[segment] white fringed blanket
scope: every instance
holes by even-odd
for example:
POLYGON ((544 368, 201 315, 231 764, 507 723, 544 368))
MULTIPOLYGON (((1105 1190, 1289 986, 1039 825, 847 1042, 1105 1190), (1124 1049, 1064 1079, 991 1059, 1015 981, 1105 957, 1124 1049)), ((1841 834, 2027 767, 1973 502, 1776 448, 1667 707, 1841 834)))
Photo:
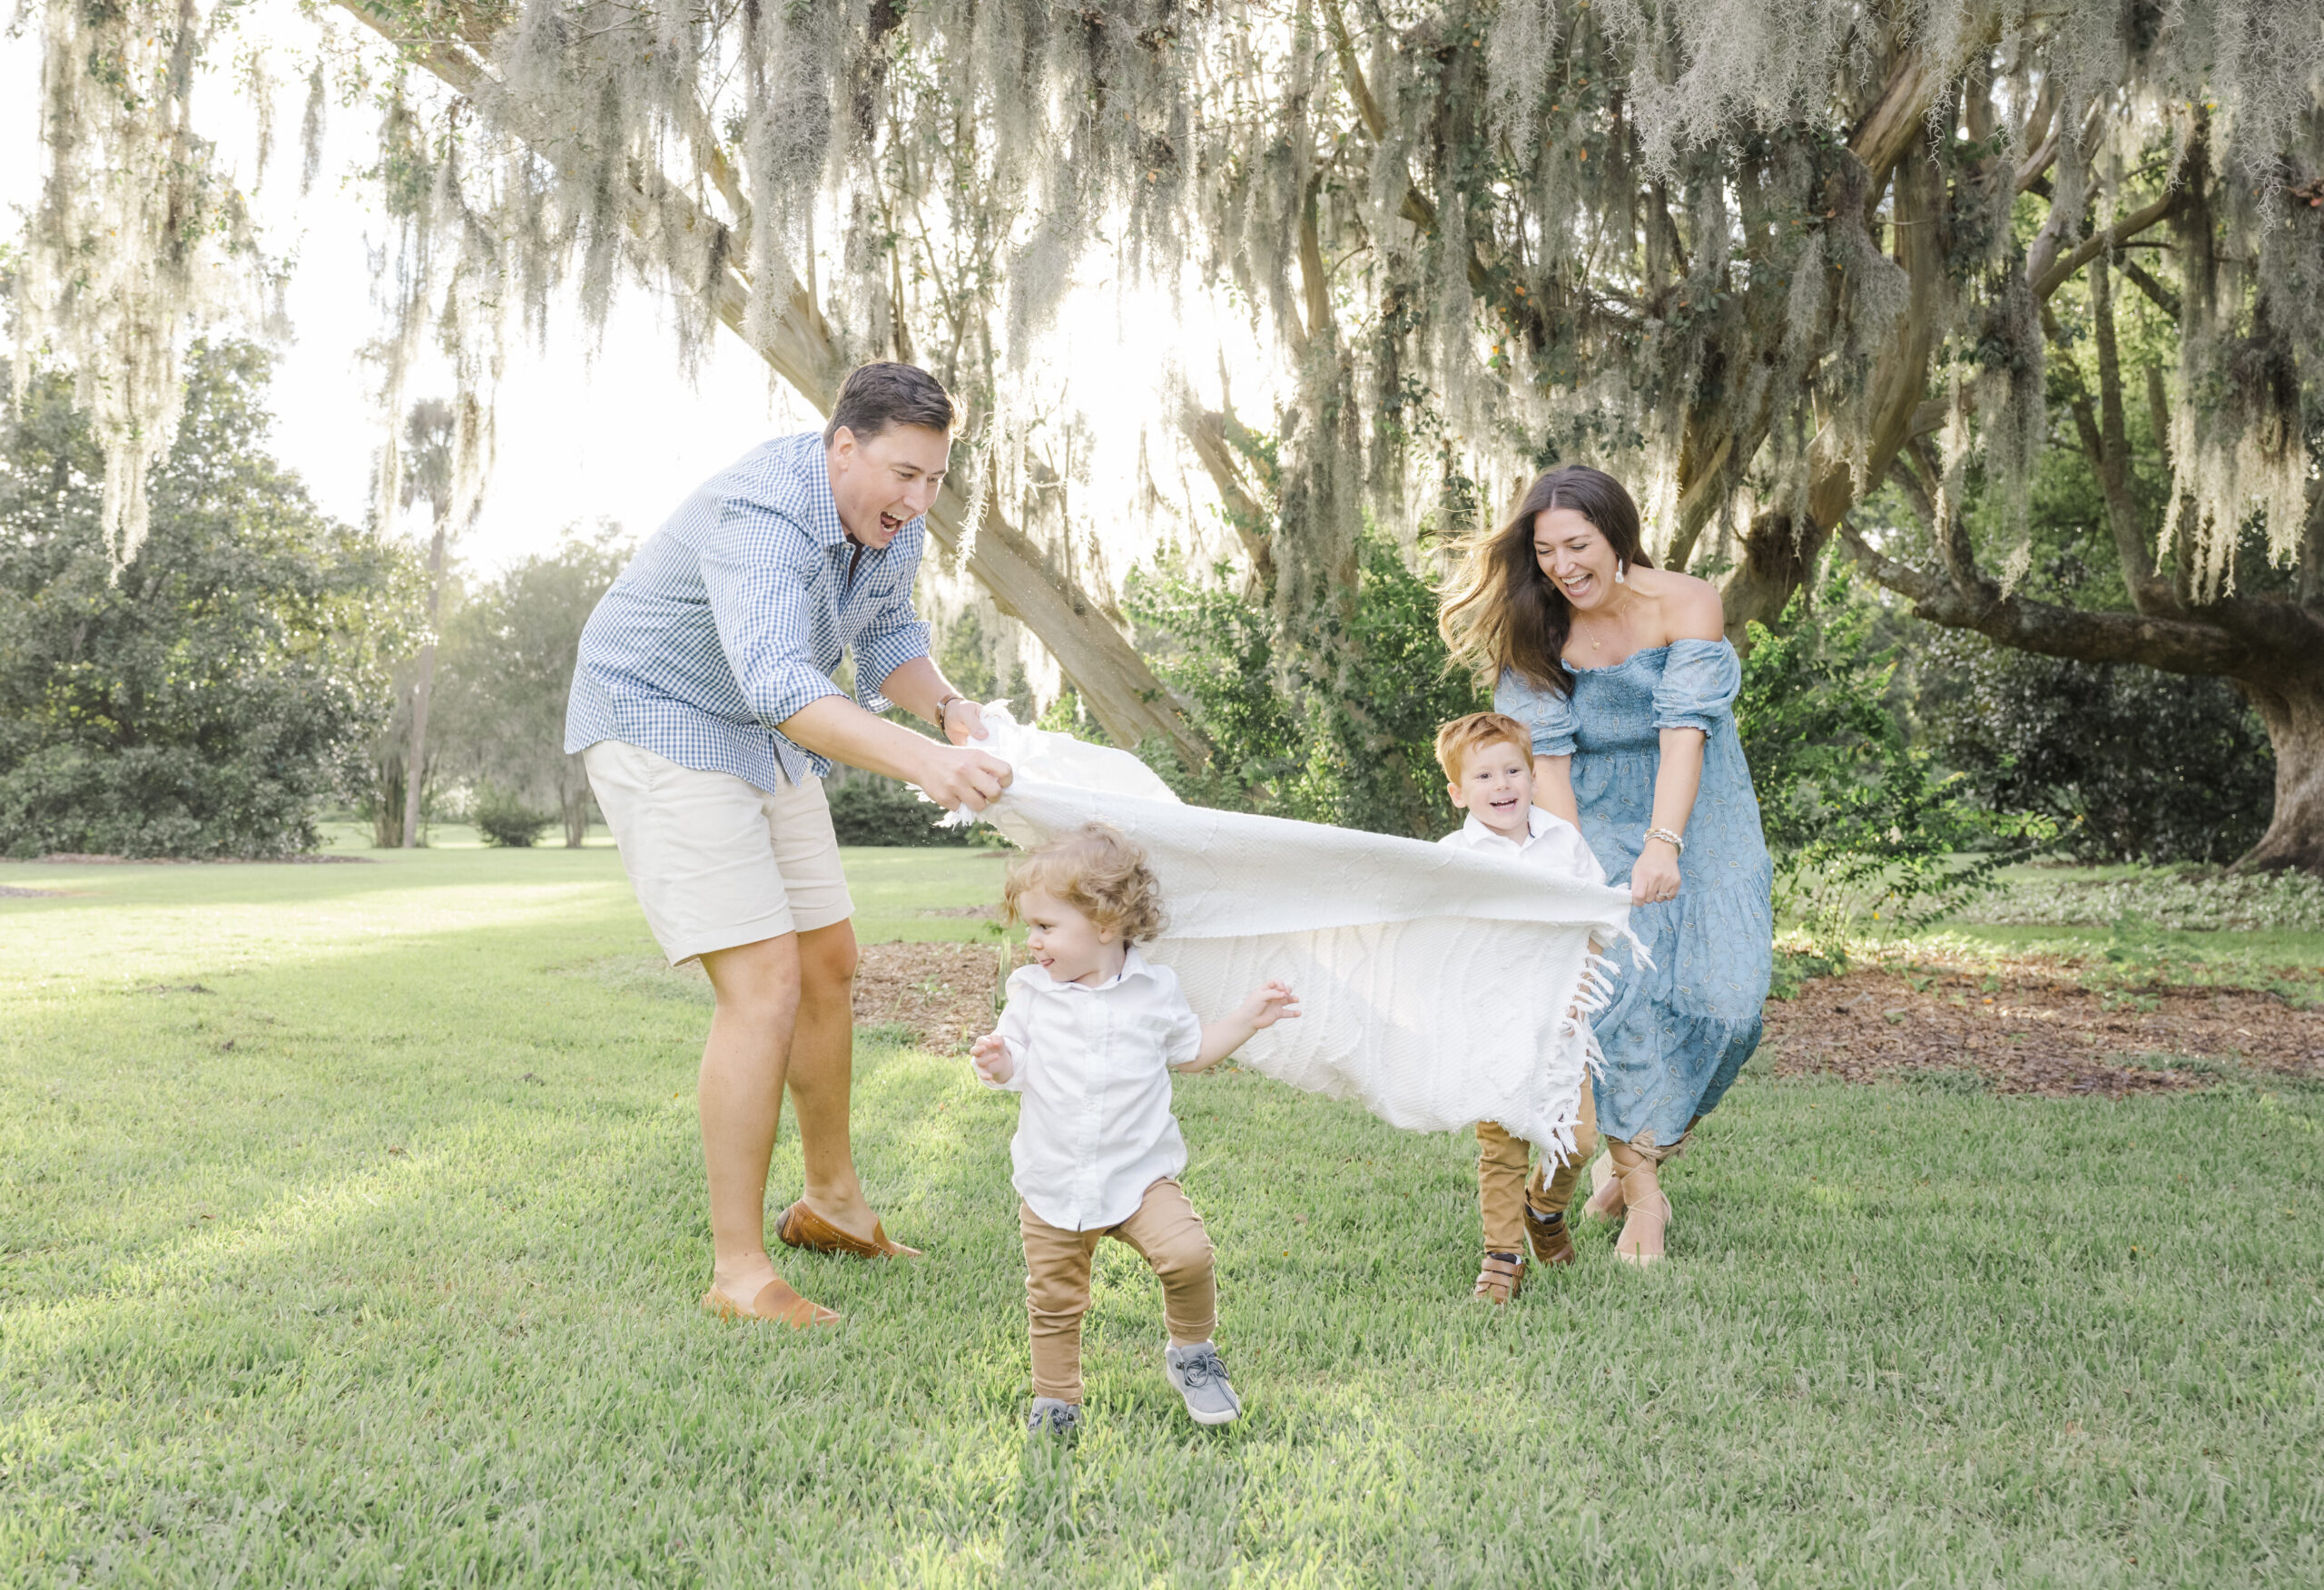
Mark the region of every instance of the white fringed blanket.
POLYGON ((1265 979, 1281 978, 1297 993, 1305 1016, 1257 1035, 1237 1055, 1249 1069, 1309 1092, 1356 1099, 1391 1125, 1444 1131, 1491 1119, 1528 1142, 1571 1150, 1584 1075, 1597 1047, 1581 1016, 1604 1006, 1611 967, 1588 947, 1593 929, 1603 942, 1627 932, 1628 891, 1559 881, 1517 862, 1428 843, 1321 825, 1186 806, 1136 757, 1015 723, 994 705, 983 747, 1011 764, 1015 782, 983 815, 1010 840, 1029 847, 1090 820, 1108 821, 1147 848, 1169 913, 1167 934, 1146 953, 1174 968, 1197 1013, 1215 1019, 1265 979))

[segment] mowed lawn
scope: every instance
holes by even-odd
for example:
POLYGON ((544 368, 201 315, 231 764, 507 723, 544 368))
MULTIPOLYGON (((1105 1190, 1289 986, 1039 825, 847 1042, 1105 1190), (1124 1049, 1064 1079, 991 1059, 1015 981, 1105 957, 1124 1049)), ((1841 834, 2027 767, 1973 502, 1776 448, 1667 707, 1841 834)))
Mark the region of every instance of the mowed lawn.
MULTIPOLYGON (((963 1060, 870 1041, 858 1047, 857 1153, 891 1232, 929 1251, 910 1265, 793 1258, 787 1272, 848 1319, 811 1337, 699 1314, 708 1258, 693 1095, 705 993, 658 967, 612 851, 441 849, 343 866, 0 867, 0 886, 69 892, 0 900, 0 1583, 210 1585, 2288 1585, 2324 1584, 2324 1093, 2246 1080, 2174 1098, 2044 1100, 1747 1076, 1673 1173, 1673 1261, 1643 1275, 1614 1263, 1605 1237, 1500 1313, 1468 1300, 1477 1256, 1470 1143, 1392 1132, 1359 1112, 1230 1070, 1178 1082, 1192 1190, 1221 1256, 1224 1349, 1248 1410, 1236 1426, 1197 1430, 1161 1378, 1159 1292, 1132 1254, 1107 1247, 1088 1333, 1089 1418, 1077 1448, 1028 1446, 1020 1269, 1008 1158, 1014 1101, 980 1092, 963 1060)), ((868 937, 975 937, 982 923, 916 913, 997 897, 1000 865, 963 852, 851 852, 868 937)), ((785 1128, 772 1205, 796 1194, 797 1147, 785 1128)))

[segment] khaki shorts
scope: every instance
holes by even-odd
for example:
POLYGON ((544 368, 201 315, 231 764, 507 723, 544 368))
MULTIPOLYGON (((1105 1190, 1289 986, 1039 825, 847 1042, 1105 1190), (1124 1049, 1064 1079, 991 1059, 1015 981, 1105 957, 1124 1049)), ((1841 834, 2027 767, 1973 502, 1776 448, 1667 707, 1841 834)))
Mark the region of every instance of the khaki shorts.
POLYGON ((585 767, 651 930, 673 966, 713 951, 834 925, 850 918, 853 911, 821 780, 812 778, 770 793, 732 774, 689 769, 637 746, 608 739, 584 752, 585 767))

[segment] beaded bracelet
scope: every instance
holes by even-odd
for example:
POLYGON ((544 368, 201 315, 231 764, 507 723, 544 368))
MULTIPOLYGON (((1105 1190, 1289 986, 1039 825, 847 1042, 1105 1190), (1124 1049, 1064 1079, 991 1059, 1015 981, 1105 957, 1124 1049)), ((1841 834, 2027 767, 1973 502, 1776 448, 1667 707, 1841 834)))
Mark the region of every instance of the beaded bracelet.
POLYGON ((1654 827, 1648 829, 1644 836, 1645 840, 1661 839, 1670 844, 1677 852, 1682 855, 1686 843, 1679 834, 1667 828, 1654 827))

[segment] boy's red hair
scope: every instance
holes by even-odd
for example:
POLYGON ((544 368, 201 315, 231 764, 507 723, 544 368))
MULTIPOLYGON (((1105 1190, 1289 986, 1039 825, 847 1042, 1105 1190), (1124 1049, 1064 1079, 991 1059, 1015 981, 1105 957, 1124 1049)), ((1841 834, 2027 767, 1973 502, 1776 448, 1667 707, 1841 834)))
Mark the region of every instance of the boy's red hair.
POLYGON ((1530 760, 1532 742, 1531 733, 1517 719, 1497 712, 1482 712, 1464 716, 1442 725, 1435 737, 1435 755, 1449 781, 1457 784, 1461 779, 1461 768, 1467 755, 1481 747, 1504 742, 1513 743, 1530 760))

